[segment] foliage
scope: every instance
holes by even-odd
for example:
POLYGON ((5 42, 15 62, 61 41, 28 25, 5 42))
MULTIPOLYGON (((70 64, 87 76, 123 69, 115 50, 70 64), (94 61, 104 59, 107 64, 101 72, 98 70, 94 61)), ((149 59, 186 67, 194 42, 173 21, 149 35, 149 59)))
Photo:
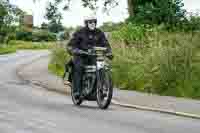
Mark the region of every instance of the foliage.
POLYGON ((113 77, 115 85, 121 88, 125 89, 129 89, 142 91, 154 93, 162 95, 166 95, 186 97, 196 98, 200 98, 199 88, 200 84, 196 82, 200 79, 199 66, 199 61, 198 59, 200 51, 199 43, 199 33, 195 33, 193 34, 181 32, 171 33, 163 31, 157 30, 156 32, 156 27, 152 32, 147 32, 145 36, 141 41, 144 46, 140 47, 133 43, 131 45, 127 45, 118 39, 116 42, 115 38, 112 38, 112 45, 115 58, 113 62, 113 77))
POLYGON ((104 22, 106 23, 102 23, 104 24, 99 28, 105 32, 111 32, 117 30, 119 30, 123 24, 124 23, 118 23, 108 22, 104 22))
POLYGON ((66 61, 69 61, 70 57, 67 53, 67 51, 62 47, 57 46, 53 48, 51 54, 51 59, 49 65, 49 70, 54 73, 55 73, 60 76, 62 76, 64 72, 64 64, 68 62, 66 61))
POLYGON ((147 30, 147 26, 143 25, 140 26, 135 24, 129 23, 126 25, 121 26, 121 28, 119 30, 115 31, 112 32, 112 37, 117 40, 119 40, 125 43, 126 45, 138 43, 140 41, 145 37, 145 33, 146 33, 148 29, 147 30))
POLYGON ((3 42, 6 35, 6 33, 2 31, 6 28, 4 28, 5 24, 4 22, 6 17, 8 14, 8 12, 5 6, 4 7, 5 3, 4 2, 0 2, 0 43, 3 42))
POLYGON ((50 32, 42 30, 39 30, 35 32, 30 32, 20 29, 22 30, 17 31, 16 34, 16 40, 31 41, 37 42, 44 41, 56 41, 56 35, 50 32))
MULTIPOLYGON (((112 62, 112 75, 114 82, 115 86, 122 89, 135 90, 145 92, 155 93, 161 95, 166 95, 182 97, 200 98, 200 93, 199 89, 200 85, 198 82, 200 78, 199 55, 200 57, 199 33, 197 32, 193 34, 192 33, 178 32, 171 32, 163 31, 161 27, 152 27, 144 28, 144 26, 135 26, 135 28, 131 29, 132 24, 126 26, 130 28, 128 28, 124 25, 125 26, 119 30, 125 30, 122 32, 129 32, 115 38, 120 32, 114 31, 110 39, 111 44, 113 52, 115 58, 112 62), (123 42, 126 38, 129 43, 129 45, 123 42), (128 34, 136 34, 135 36, 128 34)), ((63 48, 56 48, 52 55, 53 57, 51 62, 49 65, 49 69, 58 74, 62 76, 64 68, 64 63, 69 60, 69 56, 63 48)))
POLYGON ((3 41, 7 42, 9 37, 8 37, 11 32, 11 35, 14 30, 15 32, 15 27, 11 25, 14 23, 19 23, 20 21, 20 17, 26 13, 22 11, 22 10, 15 6, 10 4, 9 1, 5 0, 1 1, 0 2, 0 42, 5 42, 3 41))
POLYGON ((64 29, 61 22, 62 16, 62 15, 59 11, 58 5, 55 3, 49 2, 47 7, 46 10, 46 14, 45 16, 49 22, 48 27, 49 31, 54 33, 58 33, 59 31, 63 31, 64 29))
MULTIPOLYGON (((182 0, 127 0, 130 18, 129 20, 132 22, 134 21, 147 24, 160 24, 162 23, 171 24, 169 25, 174 24, 178 22, 183 18, 185 14, 185 10, 182 9, 183 5, 183 4, 182 0)), ((97 3, 101 0, 81 0, 84 7, 88 7, 93 10, 95 11, 99 8, 97 3)), ((100 2, 102 2, 105 10, 103 11, 109 11, 109 9, 114 7, 118 5, 119 4, 117 0, 104 0, 100 2)), ((57 5, 60 3, 65 3, 67 2, 68 3, 63 5, 65 5, 64 9, 69 9, 70 4, 71 0, 54 0, 55 4, 57 5)))
POLYGON ((30 41, 32 41, 32 32, 23 31, 19 31, 17 32, 16 33, 16 40, 30 41))
POLYGON ((200 31, 200 17, 198 13, 198 15, 194 14, 190 14, 187 18, 188 19, 186 19, 176 27, 178 28, 176 29, 181 30, 187 32, 193 32, 200 31))
POLYGON ((26 41, 17 41, 13 40, 9 42, 8 46, 11 47, 15 48, 16 49, 37 49, 35 50, 40 49, 51 49, 53 46, 54 48, 55 42, 34 42, 28 41, 30 42, 26 41))
POLYGON ((16 52, 16 49, 12 47, 0 47, 0 55, 5 54, 12 53, 16 52))
POLYGON ((48 26, 49 31, 55 33, 57 33, 64 30, 64 29, 61 23, 57 23, 54 21, 52 22, 50 22, 48 26))
MULTIPOLYGON (((99 8, 97 4, 97 2, 101 1, 99 0, 81 0, 83 7, 87 7, 93 10, 95 10, 99 8)), ((103 2, 104 9, 103 7, 104 11, 110 10, 108 9, 112 8, 113 8, 113 7, 118 5, 118 0, 101 0, 102 4, 103 2)), ((70 2, 73 0, 54 0, 55 4, 64 3, 63 10, 68 10, 70 7, 70 2)))
POLYGON ((43 30, 47 30, 48 28, 48 24, 46 23, 42 23, 41 26, 42 31, 43 30))
POLYGON ((35 42, 19 41, 15 41, 14 40, 10 41, 7 45, 4 45, 0 46, 0 55, 3 54, 13 53, 17 51, 15 50, 22 49, 29 49, 33 50, 44 49, 51 49, 55 46, 55 42, 35 42))
POLYGON ((185 11, 183 8, 182 10, 183 4, 182 0, 135 0, 137 1, 136 5, 137 5, 135 9, 134 7, 134 16, 129 17, 129 21, 146 24, 158 24, 158 25, 163 23, 167 25, 173 26, 180 22, 181 20, 185 18, 185 11))
MULTIPOLYGON (((132 15, 125 24, 121 24, 116 26, 110 23, 104 24, 101 28, 106 31, 112 32, 110 40, 115 58, 112 62, 112 73, 115 86, 124 89, 134 90, 154 93, 162 95, 196 98, 200 98, 200 85, 198 82, 200 78, 199 55, 200 57, 199 32, 199 17, 195 16, 192 16, 188 19, 185 15, 185 10, 182 9, 182 0, 134 0, 134 18, 132 15)), ((67 55, 65 50, 62 47, 54 49, 49 67, 48 68, 59 75, 62 75, 66 60, 69 60, 69 55, 67 55)), ((92 4, 96 0, 82 0, 85 1, 85 6, 92 4)), ((63 0, 58 0, 59 2, 63 0)))
POLYGON ((39 31, 37 32, 33 32, 32 37, 32 41, 40 42, 43 41, 56 41, 56 35, 47 31, 39 31))

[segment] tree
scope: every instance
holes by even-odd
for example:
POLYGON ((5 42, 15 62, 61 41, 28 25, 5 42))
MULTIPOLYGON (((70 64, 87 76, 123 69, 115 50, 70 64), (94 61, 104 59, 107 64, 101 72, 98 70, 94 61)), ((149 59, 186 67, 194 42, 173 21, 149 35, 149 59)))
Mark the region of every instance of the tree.
POLYGON ((6 8, 5 8, 3 3, 1 1, 0 4, 0 29, 1 27, 4 23, 5 16, 9 13, 8 12, 6 8))
MULTIPOLYGON (((97 3, 99 1, 103 1, 104 9, 106 10, 110 7, 112 8, 113 7, 117 5, 118 5, 118 0, 81 0, 82 2, 82 6, 84 7, 88 7, 93 10, 97 9, 98 8, 97 3)), ((64 10, 68 10, 70 7, 70 2, 73 0, 54 0, 55 4, 58 5, 58 4, 63 2, 66 3, 63 8, 64 10)), ((38 1, 41 1, 39 0, 33 0, 34 4, 35 3, 38 1)))
POLYGON ((1 0, 0 3, 0 42, 4 41, 4 39, 9 35, 7 34, 13 33, 13 29, 14 31, 16 27, 12 25, 18 23, 19 23, 20 19, 21 16, 25 14, 25 12, 24 12, 16 6, 10 4, 8 0, 1 0))
POLYGON ((138 0, 135 2, 137 6, 134 9, 134 18, 132 15, 129 20, 131 21, 135 21, 140 23, 155 24, 159 24, 163 23, 169 25, 173 25, 179 23, 185 16, 185 12, 187 12, 183 9, 181 8, 184 6, 182 0, 138 0))
POLYGON ((63 27, 61 22, 62 16, 63 15, 59 12, 58 5, 55 1, 55 3, 49 2, 49 3, 46 9, 46 14, 45 16, 49 22, 48 25, 49 30, 54 33, 58 33, 58 32, 63 30, 63 27))
POLYGON ((135 8, 134 2, 136 1, 132 0, 128 0, 128 8, 129 16, 134 16, 134 6, 135 8))
MULTIPOLYGON (((137 18, 137 20, 143 20, 143 22, 148 23, 155 23, 159 24, 163 22, 171 23, 175 23, 184 17, 185 13, 186 12, 182 9, 183 5, 183 0, 127 0, 128 5, 128 9, 130 18, 137 18)), ((100 0, 81 0, 84 7, 88 7, 93 10, 97 9, 97 2, 100 1, 100 0)), ((103 3, 105 9, 111 8, 117 5, 119 0, 101 0, 103 3)), ((65 9, 69 9, 70 3, 71 0, 54 0, 56 4, 62 3, 63 2, 68 3, 62 8, 65 9)), ((131 21, 134 19, 130 19, 131 21)))
MULTIPOLYGON (((114 7, 118 5, 118 1, 120 0, 81 0, 82 2, 83 7, 87 7, 93 10, 94 10, 98 9, 97 4, 98 1, 103 1, 104 11, 109 11, 109 9, 114 7)), ((73 0, 54 0, 55 4, 58 4, 63 2, 66 3, 63 8, 63 10, 68 10, 70 7, 70 2, 73 0)), ((128 4, 128 7, 130 16, 134 14, 133 10, 131 10, 135 7, 134 5, 134 1, 138 1, 136 0, 127 0, 128 4)), ((41 1, 39 0, 33 0, 34 4, 35 3, 38 1, 41 1)))
POLYGON ((5 17, 8 13, 6 9, 3 4, 3 3, 0 2, 0 44, 4 39, 5 35, 3 31, 2 33, 2 30, 4 26, 4 21, 5 17))
POLYGON ((10 4, 9 1, 5 0, 3 1, 1 1, 0 4, 0 14, 1 18, 0 18, 2 23, 7 24, 5 25, 10 25, 12 23, 17 21, 17 20, 16 18, 25 12, 23 12, 23 11, 16 6, 10 4))

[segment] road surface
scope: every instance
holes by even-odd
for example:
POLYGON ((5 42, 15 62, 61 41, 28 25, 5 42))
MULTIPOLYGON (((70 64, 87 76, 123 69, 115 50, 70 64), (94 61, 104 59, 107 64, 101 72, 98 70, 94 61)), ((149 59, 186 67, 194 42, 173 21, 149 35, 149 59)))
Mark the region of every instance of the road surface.
POLYGON ((198 120, 187 118, 164 114, 153 112, 143 111, 118 107, 113 105, 112 104, 108 110, 102 110, 98 109, 95 102, 85 103, 80 107, 75 107, 72 103, 70 97, 45 90, 45 89, 34 86, 26 82, 20 80, 16 74, 16 70, 20 65, 28 62, 41 56, 47 55, 47 51, 20 51, 15 54, 5 55, 0 55, 0 127, 0 133, 76 133, 80 132, 87 133, 100 133, 104 132, 117 133, 200 133, 200 120, 198 120))

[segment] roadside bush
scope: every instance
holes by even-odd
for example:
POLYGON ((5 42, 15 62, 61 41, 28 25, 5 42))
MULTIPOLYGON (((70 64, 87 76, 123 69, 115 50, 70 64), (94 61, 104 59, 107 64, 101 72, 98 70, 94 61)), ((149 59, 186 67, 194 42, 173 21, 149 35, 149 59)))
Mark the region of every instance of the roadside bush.
POLYGON ((19 31, 17 32, 16 33, 16 40, 29 41, 41 42, 42 41, 56 41, 56 35, 52 33, 45 31, 40 31, 31 33, 33 32, 19 31))
POLYGON ((66 50, 62 47, 56 46, 51 50, 51 56, 49 66, 48 66, 50 71, 57 74, 57 75, 62 76, 64 72, 64 67, 65 63, 67 63, 69 61, 70 57, 66 50))
POLYGON ((45 31, 42 31, 38 32, 34 32, 32 38, 32 40, 37 42, 44 41, 56 41, 56 35, 52 33, 45 31))
POLYGON ((120 30, 112 32, 112 35, 113 39, 122 41, 123 42, 127 45, 131 44, 135 44, 138 43, 145 38, 146 28, 148 28, 144 26, 146 25, 139 25, 141 26, 132 23, 128 23, 127 25, 122 26, 120 30))
POLYGON ((21 31, 17 31, 16 34, 16 40, 30 41, 32 41, 32 32, 21 31))
POLYGON ((105 32, 110 32, 115 31, 120 29, 122 25, 123 26, 125 24, 121 23, 117 23, 109 22, 105 22, 107 23, 103 23, 103 25, 99 28, 105 32))
POLYGON ((6 37, 6 33, 5 32, 1 32, 0 30, 0 43, 4 43, 6 37))
POLYGON ((14 33, 10 33, 8 36, 8 41, 15 40, 16 40, 16 34, 14 33))

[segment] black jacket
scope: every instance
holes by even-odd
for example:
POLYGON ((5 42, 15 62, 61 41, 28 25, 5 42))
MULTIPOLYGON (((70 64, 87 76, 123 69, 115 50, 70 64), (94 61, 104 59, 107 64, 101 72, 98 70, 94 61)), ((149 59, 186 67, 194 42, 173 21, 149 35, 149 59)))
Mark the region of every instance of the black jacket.
POLYGON ((112 52, 111 49, 110 45, 107 39, 106 38, 104 33, 99 29, 93 30, 95 31, 91 31, 87 28, 85 27, 83 28, 78 31, 74 33, 72 38, 69 42, 67 47, 70 53, 73 50, 88 50, 88 49, 93 47, 96 46, 103 47, 107 47, 108 49, 108 51, 106 51, 110 53, 112 52))

